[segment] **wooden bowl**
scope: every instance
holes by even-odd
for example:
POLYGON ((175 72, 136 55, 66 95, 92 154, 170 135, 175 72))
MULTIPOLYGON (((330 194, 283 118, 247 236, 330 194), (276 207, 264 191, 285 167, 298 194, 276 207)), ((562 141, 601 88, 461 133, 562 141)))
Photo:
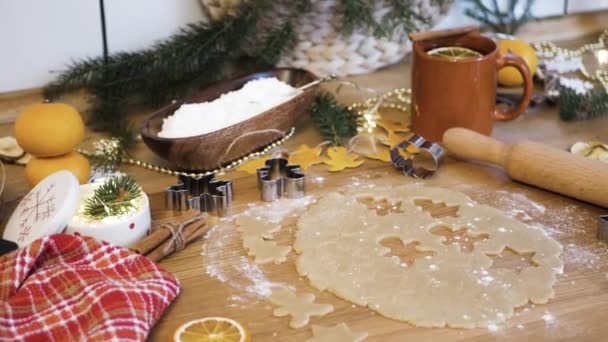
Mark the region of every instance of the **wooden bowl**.
POLYGON ((293 126, 299 117, 308 112, 315 93, 315 87, 311 87, 292 99, 249 119, 220 130, 201 135, 182 138, 162 138, 157 135, 162 126, 163 119, 171 115, 184 103, 195 103, 214 100, 224 93, 239 89, 249 81, 261 78, 274 77, 297 88, 317 79, 315 75, 305 70, 292 68, 278 68, 237 78, 221 81, 204 89, 185 99, 171 104, 151 114, 142 124, 141 133, 144 142, 152 151, 178 168, 191 171, 204 171, 218 168, 259 149, 281 138, 280 134, 269 132, 265 133, 253 134, 236 139, 246 133, 269 129, 276 129, 286 133, 293 126), (229 145, 236 140, 228 154, 226 154, 229 145))

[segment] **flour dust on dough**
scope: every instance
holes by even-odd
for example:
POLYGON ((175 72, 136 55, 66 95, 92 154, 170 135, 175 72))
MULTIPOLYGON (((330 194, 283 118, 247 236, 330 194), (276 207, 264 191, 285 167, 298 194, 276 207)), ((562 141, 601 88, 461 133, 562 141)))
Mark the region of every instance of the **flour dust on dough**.
POLYGON ((526 225, 505 215, 498 210, 475 202, 465 195, 451 190, 413 185, 353 190, 344 194, 328 193, 299 218, 294 248, 299 254, 296 265, 299 274, 308 277, 312 285, 320 290, 327 290, 342 298, 371 309, 387 317, 426 327, 454 327, 471 328, 501 322, 512 316, 515 308, 528 303, 545 303, 554 296, 553 286, 557 274, 563 273, 563 265, 559 257, 562 250, 561 245, 539 228, 526 225), (415 242, 417 250, 434 253, 417 259, 410 265, 401 262, 399 258, 388 256, 390 250, 379 243, 386 238, 396 238, 407 244, 415 242), (445 244, 445 237, 430 233, 436 226, 446 226, 453 231, 467 229, 466 233, 472 237, 484 235, 488 237, 477 241, 471 251, 463 251, 459 245, 445 244), (492 255, 498 255, 507 248, 521 254, 532 254, 531 265, 518 269, 493 267, 492 255), (414 203, 418 198, 460 207, 455 216, 435 218, 414 203), (399 212, 390 212, 380 216, 357 199, 370 196, 378 200, 384 199, 401 204, 399 212))
POLYGON ((242 214, 235 221, 238 230, 241 234, 243 246, 247 251, 249 256, 253 256, 256 263, 260 264, 264 264, 273 262, 278 264, 285 261, 292 248, 291 246, 279 246, 276 242, 268 240, 273 238, 275 233, 280 230, 281 225, 261 217, 256 217, 246 214, 242 214))

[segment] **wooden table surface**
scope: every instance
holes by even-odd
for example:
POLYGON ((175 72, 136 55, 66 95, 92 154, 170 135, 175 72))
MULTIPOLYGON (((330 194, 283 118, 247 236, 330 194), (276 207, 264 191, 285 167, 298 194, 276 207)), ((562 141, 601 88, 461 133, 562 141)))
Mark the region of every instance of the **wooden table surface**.
MULTIPOLYGON (((445 340, 552 340, 556 339, 605 340, 608 335, 608 325, 604 323, 608 314, 608 267, 606 246, 596 240, 597 219, 603 209, 529 186, 511 181, 501 170, 483 165, 448 159, 436 176, 425 183, 461 191, 479 202, 499 208, 508 214, 530 224, 540 225, 564 245, 565 274, 559 276, 555 288, 556 296, 546 305, 527 305, 518 309, 515 317, 502 324, 481 329, 439 329, 417 328, 409 324, 384 318, 370 310, 353 305, 326 292, 321 293, 309 286, 307 280, 298 277, 293 264, 295 255, 291 254, 285 264, 256 266, 241 247, 240 239, 229 221, 220 222, 206 237, 192 243, 185 249, 161 261, 161 265, 178 277, 182 285, 182 292, 150 334, 150 341, 166 341, 177 327, 186 321, 207 316, 227 316, 244 323, 253 335, 253 341, 303 341, 311 336, 310 326, 295 330, 288 327, 288 318, 272 317, 272 306, 264 297, 275 284, 288 284, 302 291, 315 293, 319 302, 334 304, 336 310, 331 314, 310 320, 313 324, 330 325, 345 322, 355 331, 369 332, 368 341, 445 340)), ((554 107, 530 108, 527 113, 515 121, 495 124, 494 137, 510 142, 525 139, 540 141, 564 149, 576 141, 595 139, 608 140, 608 116, 584 122, 562 122, 554 107)), ((396 185, 413 182, 385 163, 368 160, 361 167, 331 174, 321 164, 308 170, 308 195, 315 197, 358 183, 372 183, 380 185, 396 185)), ((160 218, 170 214, 163 210, 161 190, 174 182, 174 178, 132 167, 124 167, 123 171, 134 175, 152 199, 153 217, 160 218)), ((409 64, 403 63, 372 74, 350 78, 363 85, 381 91, 409 85, 409 64)), ((237 214, 252 204, 261 205, 255 184, 255 177, 241 172, 233 172, 223 176, 234 181, 235 199, 231 214, 237 214)), ((22 167, 8 165, 3 209, 0 217, 4 223, 20 195, 27 191, 22 167)), ((303 143, 313 146, 322 141, 307 119, 298 124, 296 136, 284 146, 291 150, 303 143)), ((281 245, 292 242, 295 217, 288 217, 278 238, 281 245)), ((134 154, 144 160, 163 163, 140 143, 134 154)), ((344 92, 339 96, 346 102, 354 100, 354 92, 344 92)), ((11 125, 2 125, 0 134, 11 134, 11 125)), ((82 100, 77 98, 68 100, 82 107, 82 100)))

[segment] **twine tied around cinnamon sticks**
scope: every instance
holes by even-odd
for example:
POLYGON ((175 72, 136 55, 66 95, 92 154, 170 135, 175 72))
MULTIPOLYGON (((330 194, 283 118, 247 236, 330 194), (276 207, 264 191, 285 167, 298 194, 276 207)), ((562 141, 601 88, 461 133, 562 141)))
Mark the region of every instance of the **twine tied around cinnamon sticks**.
POLYGON ((174 252, 181 250, 190 242, 204 234, 208 229, 207 218, 208 214, 195 211, 190 211, 178 217, 174 217, 167 219, 159 220, 156 225, 158 228, 154 229, 150 235, 129 247, 129 249, 156 262, 169 255, 174 252))

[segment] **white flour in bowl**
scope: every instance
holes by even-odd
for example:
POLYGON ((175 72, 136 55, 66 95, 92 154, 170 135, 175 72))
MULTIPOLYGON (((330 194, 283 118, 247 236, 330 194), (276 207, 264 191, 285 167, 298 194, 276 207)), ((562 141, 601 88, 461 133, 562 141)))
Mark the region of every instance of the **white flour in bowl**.
POLYGON ((266 111, 292 98, 301 92, 297 89, 273 77, 254 80, 248 82, 240 89, 223 94, 215 100, 208 102, 184 104, 177 109, 174 114, 164 119, 161 131, 157 135, 163 138, 181 138, 205 134, 219 130, 249 119, 266 111))

